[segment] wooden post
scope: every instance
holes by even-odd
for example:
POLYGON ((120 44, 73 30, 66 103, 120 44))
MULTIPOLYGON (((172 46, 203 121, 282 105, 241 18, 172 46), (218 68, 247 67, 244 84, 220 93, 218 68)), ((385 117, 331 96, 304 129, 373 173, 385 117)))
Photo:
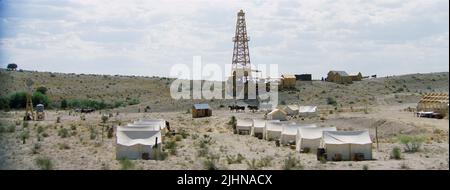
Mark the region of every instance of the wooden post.
POLYGON ((378 126, 375 126, 375 131, 376 135, 375 133, 376 137, 377 151, 379 151, 379 147, 378 134, 378 129, 377 131, 378 126))

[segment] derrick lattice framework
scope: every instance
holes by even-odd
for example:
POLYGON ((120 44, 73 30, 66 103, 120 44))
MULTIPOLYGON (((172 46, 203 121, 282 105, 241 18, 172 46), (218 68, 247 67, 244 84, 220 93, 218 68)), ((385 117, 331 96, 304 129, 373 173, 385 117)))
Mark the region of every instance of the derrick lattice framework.
MULTIPOLYGON (((247 35, 245 16, 245 13, 241 10, 240 10, 237 15, 237 19, 235 35, 233 38, 234 46, 232 62, 233 69, 245 68, 244 69, 245 71, 247 67, 250 71, 251 66, 250 63, 249 48, 248 44, 249 38, 247 35)), ((250 72, 246 75, 248 76, 250 72)))
POLYGON ((246 23, 245 18, 245 13, 241 9, 237 14, 237 18, 235 35, 232 39, 234 43, 233 55, 232 60, 232 68, 233 90, 233 97, 236 97, 238 89, 241 89, 241 86, 244 90, 244 99, 247 99, 248 97, 249 86, 248 83, 251 78, 251 72, 252 72, 251 68, 249 52, 249 45, 248 47, 249 38, 247 35, 246 23))

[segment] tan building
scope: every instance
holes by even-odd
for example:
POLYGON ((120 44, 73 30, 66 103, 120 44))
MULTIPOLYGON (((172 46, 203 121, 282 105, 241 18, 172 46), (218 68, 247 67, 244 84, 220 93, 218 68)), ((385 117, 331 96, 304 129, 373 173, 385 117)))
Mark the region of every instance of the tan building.
POLYGON ((344 71, 330 71, 327 76, 327 77, 326 81, 331 82, 342 84, 348 84, 353 82, 354 81, 361 81, 363 77, 361 73, 359 73, 356 75, 349 75, 344 71))
POLYGON ((296 83, 296 79, 295 75, 286 74, 282 74, 284 75, 281 75, 281 84, 283 89, 291 89, 295 88, 296 83))

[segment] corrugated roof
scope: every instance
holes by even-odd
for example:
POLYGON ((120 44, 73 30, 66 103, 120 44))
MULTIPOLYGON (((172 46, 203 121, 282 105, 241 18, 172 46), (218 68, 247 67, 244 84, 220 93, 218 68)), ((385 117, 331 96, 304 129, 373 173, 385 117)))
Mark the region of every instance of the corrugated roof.
POLYGON ((194 104, 194 108, 197 109, 210 109, 209 105, 207 104, 194 104))

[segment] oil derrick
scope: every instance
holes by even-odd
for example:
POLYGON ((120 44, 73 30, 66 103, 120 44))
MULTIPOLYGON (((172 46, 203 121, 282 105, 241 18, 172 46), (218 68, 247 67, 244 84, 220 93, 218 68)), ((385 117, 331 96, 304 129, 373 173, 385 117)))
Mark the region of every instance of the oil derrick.
POLYGON ((30 120, 34 120, 35 119, 34 116, 33 108, 32 97, 32 85, 35 83, 30 79, 28 79, 25 83, 27 87, 26 104, 26 109, 24 119, 26 121, 30 120))
POLYGON ((232 71, 231 69, 232 74, 233 88, 232 90, 233 94, 233 98, 236 99, 237 93, 237 89, 242 89, 242 85, 244 89, 244 99, 248 99, 249 86, 248 84, 251 77, 251 72, 252 72, 251 68, 248 43, 250 38, 247 35, 245 16, 244 10, 240 10, 237 15, 237 18, 235 36, 233 37, 234 47, 232 61, 232 71))

